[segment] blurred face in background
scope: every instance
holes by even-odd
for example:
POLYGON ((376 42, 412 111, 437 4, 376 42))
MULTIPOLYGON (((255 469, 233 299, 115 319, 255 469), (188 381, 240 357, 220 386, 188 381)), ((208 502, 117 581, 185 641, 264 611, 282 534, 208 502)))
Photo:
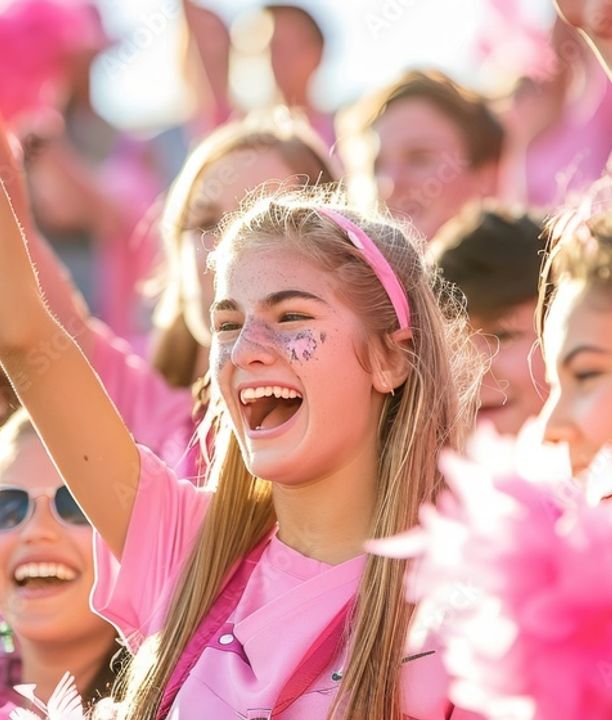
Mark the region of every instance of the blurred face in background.
POLYGON ((474 339, 484 360, 489 364, 489 368, 482 380, 478 421, 486 420, 493 424, 498 433, 516 435, 527 420, 539 414, 547 394, 543 360, 538 346, 534 320, 536 303, 535 299, 512 307, 502 314, 492 319, 470 314, 470 321, 475 334, 474 339))
POLYGON ((305 104, 311 78, 321 63, 323 52, 321 41, 312 25, 300 12, 288 9, 282 9, 273 11, 274 28, 270 46, 270 57, 273 72, 278 86, 288 104, 305 104))
POLYGON ((453 217, 468 200, 493 193, 495 188, 495 169, 488 166, 473 168, 462 132, 456 124, 425 98, 409 98, 393 102, 373 126, 379 138, 379 151, 375 161, 375 171, 380 195, 394 215, 410 218, 420 232, 430 239, 444 222, 453 217))
POLYGON ((189 210, 189 224, 193 229, 184 233, 181 251, 181 277, 185 319, 190 332, 204 348, 209 348, 211 339, 209 310, 214 295, 212 274, 206 271, 206 259, 213 240, 206 237, 206 230, 212 231, 226 213, 236 211, 245 194, 267 181, 282 181, 295 175, 294 171, 285 163, 278 152, 271 148, 257 147, 236 150, 211 163, 202 174, 195 184, 189 210))

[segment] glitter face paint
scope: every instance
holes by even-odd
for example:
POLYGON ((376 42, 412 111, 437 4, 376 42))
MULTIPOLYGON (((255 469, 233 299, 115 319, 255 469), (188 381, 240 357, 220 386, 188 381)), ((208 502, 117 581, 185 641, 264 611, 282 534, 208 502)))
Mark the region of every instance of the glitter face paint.
POLYGON ((335 278, 307 262, 293 251, 280 249, 266 252, 247 251, 218 269, 213 322, 212 366, 213 379, 225 402, 246 463, 252 473, 267 479, 284 483, 310 482, 318 477, 330 475, 343 465, 358 463, 362 453, 375 454, 377 425, 381 396, 374 391, 372 375, 364 367, 356 351, 363 333, 360 318, 338 298, 335 278), (290 420, 271 433, 259 432, 261 425, 253 427, 240 394, 244 388, 253 389, 260 387, 294 389, 303 398, 290 420))

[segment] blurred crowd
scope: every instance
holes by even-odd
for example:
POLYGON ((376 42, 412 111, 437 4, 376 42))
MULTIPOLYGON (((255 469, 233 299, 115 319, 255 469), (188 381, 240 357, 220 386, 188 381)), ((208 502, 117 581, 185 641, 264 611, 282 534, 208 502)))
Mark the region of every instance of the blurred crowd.
MULTIPOLYGON (((521 3, 489 2, 500 26, 482 53, 489 57, 503 41, 525 54, 524 73, 485 95, 436 67, 397 68, 396 80, 330 112, 313 100, 313 84, 325 59, 329 28, 304 5, 272 3, 258 8, 253 28, 267 28, 261 52, 276 83, 268 106, 245 111, 229 87, 236 29, 201 1, 181 0, 184 74, 190 91, 191 115, 183 123, 138 135, 115 127, 100 115, 92 100, 92 65, 119 39, 109 35, 100 6, 88 0, 12 0, 0 6, 0 117, 3 127, 0 175, 28 240, 30 257, 49 308, 86 355, 135 440, 149 448, 183 478, 201 481, 215 453, 215 430, 202 420, 216 401, 210 387, 211 307, 214 297, 213 272, 205 267, 229 214, 238 212, 245 195, 339 183, 355 209, 377 209, 409 227, 423 257, 449 289, 440 301, 443 313, 463 312, 481 372, 475 428, 517 438, 538 415, 548 442, 569 444, 569 474, 580 475, 612 440, 612 390, 583 389, 595 377, 612 377, 612 313, 604 301, 596 318, 567 294, 574 315, 551 310, 544 333, 546 353, 565 358, 552 370, 542 351, 543 303, 561 309, 559 278, 591 281, 588 251, 578 261, 570 249, 550 251, 565 238, 609 253, 612 240, 612 7, 608 1, 558 0, 550 30, 528 34, 513 23, 521 3)), ((89 597, 94 581, 92 532, 84 513, 68 493, 20 403, 20 380, 0 374, 0 613, 1 617, 0 698, 14 714, 17 706, 51 713, 53 692, 67 668, 86 704, 105 697, 130 648, 117 645, 118 630, 89 609, 89 597)), ((34 360, 42 369, 53 363, 63 348, 50 344, 36 348, 34 360)), ((507 715, 455 714, 451 717, 561 718, 554 711, 523 715, 510 709, 507 715)), ((596 266, 602 283, 612 275, 609 254, 596 266)), ((595 712, 569 717, 599 720, 595 712)), ((491 439, 490 454, 502 452, 491 439)), ((485 713, 482 703, 466 709, 485 713)))

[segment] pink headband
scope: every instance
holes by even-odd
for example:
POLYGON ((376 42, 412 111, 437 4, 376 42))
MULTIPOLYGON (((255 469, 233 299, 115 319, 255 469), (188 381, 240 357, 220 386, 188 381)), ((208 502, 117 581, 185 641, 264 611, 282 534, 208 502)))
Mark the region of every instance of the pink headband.
POLYGON ((359 250, 378 278, 385 290, 395 310, 401 329, 410 329, 410 310, 407 297, 394 271, 382 253, 369 236, 359 227, 339 212, 328 208, 319 208, 318 213, 333 221, 333 222, 345 231, 351 243, 359 250))

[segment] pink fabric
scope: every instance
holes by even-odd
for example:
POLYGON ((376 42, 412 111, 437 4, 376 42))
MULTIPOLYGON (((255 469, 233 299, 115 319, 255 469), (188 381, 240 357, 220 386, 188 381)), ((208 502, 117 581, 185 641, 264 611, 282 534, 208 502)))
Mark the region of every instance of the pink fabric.
MULTIPOLYGON (((306 651, 333 617, 355 595, 366 557, 360 556, 339 565, 332 566, 304 556, 285 545, 274 534, 251 576, 236 609, 214 644, 203 652, 178 694, 169 717, 184 720, 213 716, 216 720, 232 720, 256 709, 273 707, 279 692, 306 651)), ((115 625, 133 651, 145 638, 161 628, 183 564, 192 547, 210 498, 209 494, 187 482, 177 480, 175 475, 148 450, 141 448, 142 467, 140 484, 120 565, 96 533, 94 537, 96 577, 92 598, 93 609, 115 625)), ((438 655, 434 654, 406 663, 403 670, 407 714, 417 720, 445 720, 450 709, 444 695, 445 679, 438 655)), ((336 692, 338 681, 334 676, 344 663, 341 657, 321 675, 307 692, 280 716, 278 720, 324 719, 336 692)))
POLYGON ((401 329, 410 329, 410 310, 407 296, 391 266, 380 250, 364 230, 340 213, 329 208, 320 208, 319 213, 337 224, 346 234, 351 243, 359 250, 378 278, 392 303, 401 329))
POLYGON ((192 399, 189 390, 173 388, 143 360, 132 352, 130 346, 101 323, 94 323, 94 345, 91 360, 93 367, 98 373, 108 393, 136 441, 147 446, 184 477, 194 478, 197 474, 194 454, 189 452, 189 446, 195 435, 195 426, 191 417, 192 399))
POLYGON ((612 152, 611 116, 612 112, 612 86, 602 69, 595 64, 589 68, 591 86, 571 105, 566 108, 560 121, 533 140, 529 146, 525 160, 526 192, 528 204, 544 207, 555 207, 563 203, 568 191, 581 192, 600 177, 612 152))
POLYGON ((162 189, 159 179, 147 164, 145 153, 147 149, 146 145, 131 140, 126 136, 120 136, 112 154, 98 170, 99 181, 122 211, 124 222, 121 233, 98 238, 96 250, 97 276, 97 305, 100 309, 100 315, 117 334, 135 344, 144 345, 150 321, 141 294, 139 285, 151 276, 161 250, 161 240, 157 229, 155 201, 162 189))

